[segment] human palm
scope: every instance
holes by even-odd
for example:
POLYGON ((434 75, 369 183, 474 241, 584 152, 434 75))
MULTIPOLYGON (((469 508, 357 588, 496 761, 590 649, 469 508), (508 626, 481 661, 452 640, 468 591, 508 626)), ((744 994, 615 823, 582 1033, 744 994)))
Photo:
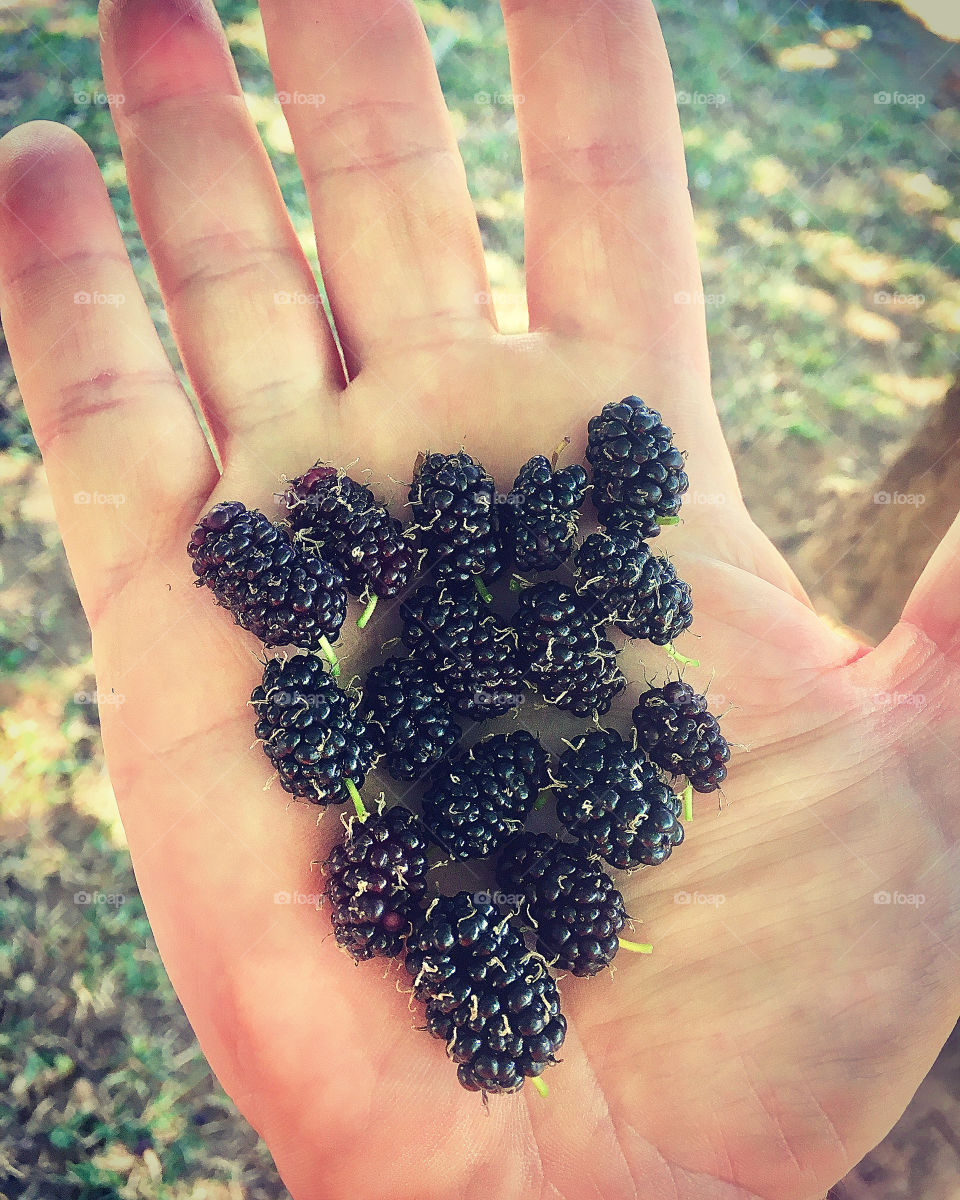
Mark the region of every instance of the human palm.
MULTIPOLYGON (((168 971, 217 1075, 268 1144, 294 1197, 679 1197, 683 1200, 820 1197, 895 1121, 958 1016, 957 809, 951 786, 957 729, 956 530, 928 567, 897 630, 874 652, 819 621, 786 565, 745 514, 711 403, 701 310, 673 299, 700 289, 670 74, 652 10, 645 4, 505 4, 525 172, 528 336, 497 333, 477 230, 421 26, 406 3, 262 3, 271 54, 313 208, 320 260, 346 367, 322 318, 311 278, 245 109, 213 11, 186 0, 103 4, 104 66, 138 216, 185 364, 223 461, 222 477, 147 319, 94 161, 75 135, 55 125, 24 126, 0 144, 0 266, 4 328, 49 475, 72 568, 93 632, 104 740, 141 891, 168 971), (273 787, 243 701, 261 675, 256 644, 193 586, 184 544, 198 516, 220 498, 271 508, 280 481, 322 458, 363 469, 398 504, 419 450, 469 448, 506 487, 524 459, 570 436, 579 457, 587 416, 630 391, 647 397, 673 425, 693 482, 681 525, 660 538, 693 588, 697 621, 681 647, 705 662, 685 677, 710 687, 736 749, 721 808, 701 796, 684 845, 664 866, 623 878, 627 906, 656 948, 649 958, 620 953, 614 973, 561 984, 570 1030, 547 1099, 530 1090, 482 1103, 461 1090, 439 1044, 420 1032, 391 968, 351 964, 311 904, 276 904, 276 892, 318 892, 316 865, 341 827, 273 787), (877 904, 877 891, 924 901, 877 904)), ((350 623, 338 647, 348 677, 391 629, 389 611, 379 611, 362 638, 350 623)), ((628 647, 622 657, 629 678, 665 672, 669 660, 628 647)), ((568 726, 531 708, 548 741, 568 726)), ((629 698, 611 718, 626 729, 629 698)))

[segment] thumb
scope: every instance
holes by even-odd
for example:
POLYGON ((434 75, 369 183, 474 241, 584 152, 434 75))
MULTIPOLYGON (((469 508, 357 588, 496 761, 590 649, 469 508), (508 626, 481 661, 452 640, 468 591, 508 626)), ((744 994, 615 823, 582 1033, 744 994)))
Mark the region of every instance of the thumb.
POLYGON ((960 640, 960 516, 953 523, 930 559, 908 599, 903 611, 902 620, 919 628, 946 654, 954 651, 960 640))

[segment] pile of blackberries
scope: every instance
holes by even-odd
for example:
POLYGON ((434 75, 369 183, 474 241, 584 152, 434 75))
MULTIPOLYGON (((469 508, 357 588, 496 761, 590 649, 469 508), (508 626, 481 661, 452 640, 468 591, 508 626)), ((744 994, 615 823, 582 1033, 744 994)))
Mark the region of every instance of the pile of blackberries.
POLYGON ((687 481, 683 460, 659 414, 632 395, 590 419, 586 457, 593 472, 538 455, 523 465, 509 494, 498 494, 493 478, 467 452, 430 453, 418 460, 408 497, 413 520, 405 527, 366 486, 322 461, 286 486, 277 521, 232 499, 214 506, 199 522, 188 545, 198 583, 266 646, 286 648, 268 661, 252 698, 256 734, 285 791, 323 807, 353 802, 356 813, 322 867, 335 940, 357 960, 401 956, 431 1034, 445 1041, 463 1087, 487 1093, 514 1092, 556 1060, 567 1027, 552 970, 589 978, 610 964, 620 948, 643 949, 619 936, 629 918, 609 872, 661 864, 681 842, 692 791, 715 791, 725 778, 729 748, 704 698, 679 678, 644 690, 635 704, 631 737, 599 723, 628 685, 611 632, 671 648, 693 620, 690 588, 649 544, 663 525, 676 523, 687 481), (393 601, 377 628, 395 616, 398 636, 358 687, 342 685, 334 646, 346 618, 349 594, 362 600, 358 626, 365 628, 378 601, 393 601), (592 724, 551 753, 536 732, 520 727, 471 739, 479 723, 513 715, 532 690, 545 702, 592 724), (493 861, 500 906, 484 892, 441 895, 429 883, 430 851, 438 862, 493 861), (374 766, 404 784, 400 803, 365 806, 359 792, 374 766), (553 793, 558 832, 529 832, 525 824, 553 793), (579 538, 580 510, 589 492, 600 530, 579 538))

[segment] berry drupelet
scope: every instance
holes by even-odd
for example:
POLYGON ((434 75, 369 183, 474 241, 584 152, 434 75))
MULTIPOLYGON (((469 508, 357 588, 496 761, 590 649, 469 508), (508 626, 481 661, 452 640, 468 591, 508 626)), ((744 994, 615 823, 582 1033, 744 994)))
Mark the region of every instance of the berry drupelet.
POLYGON ((436 578, 469 585, 475 576, 491 576, 502 569, 498 538, 498 516, 495 504, 495 484, 489 474, 464 451, 451 455, 435 453, 426 455, 415 476, 409 492, 417 535, 424 554, 424 564, 436 578))
POLYGON ((687 684, 675 679, 662 687, 651 688, 641 695, 633 714, 639 749, 647 754, 651 761, 675 777, 685 776, 691 786, 698 792, 711 792, 718 788, 726 776, 730 750, 716 717, 707 711, 707 700, 687 684))
POLYGON ((668 645, 692 624, 692 601, 689 586, 677 577, 674 568, 667 558, 652 554, 646 544, 637 534, 626 528, 588 535, 576 553, 573 565, 577 592, 595 600, 601 605, 606 616, 631 637, 647 640, 657 645, 668 645))
POLYGON ((616 649, 603 634, 602 615, 596 602, 583 599, 556 581, 546 581, 521 590, 519 599, 520 605, 513 621, 525 675, 547 700, 584 718, 608 712, 614 697, 625 687, 626 681, 618 666, 616 649))
POLYGON ((622 897, 608 874, 579 846, 562 843, 551 835, 523 832, 509 842, 500 855, 497 867, 497 881, 504 893, 524 896, 523 912, 536 932, 538 949, 554 968, 570 971, 574 976, 587 977, 595 975, 612 961, 619 948, 618 936, 627 919, 622 897))
POLYGON ((588 853, 598 855, 620 870, 662 863, 683 839, 683 829, 678 819, 679 801, 653 763, 647 761, 614 730, 602 728, 587 733, 560 756, 558 767, 557 815, 563 825, 588 853))
POLYGON ((523 699, 522 680, 514 632, 500 625, 473 589, 466 591, 442 583, 423 586, 400 606, 404 640, 413 658, 430 665, 449 702, 456 712, 476 720, 498 716, 519 706, 523 699))
POLYGON ((295 549, 286 531, 273 523, 263 514, 234 500, 217 504, 199 522, 187 544, 198 586, 210 587, 218 603, 231 611, 237 624, 269 646, 290 645, 316 650, 337 638, 346 615, 346 594, 342 572, 332 563, 295 549))
POLYGON ((276 769, 283 789, 294 795, 324 805, 345 803, 349 798, 345 781, 361 787, 374 759, 374 747, 363 720, 356 714, 354 701, 329 676, 320 657, 306 654, 268 661, 260 684, 252 693, 251 702, 256 714, 255 735, 262 740, 264 752, 276 769))
POLYGON ((627 524, 635 528, 644 539, 656 536, 661 528, 658 519, 675 518, 680 511, 681 497, 688 487, 683 454, 674 446, 671 431, 663 422, 659 413, 648 407, 638 396, 629 396, 617 403, 608 404, 589 421, 586 456, 592 467, 592 500, 602 523, 611 527, 627 524))
POLYGON ((393 657, 371 670, 364 685, 361 710, 375 746, 385 757, 385 764, 392 777, 401 780, 417 779, 448 754, 459 739, 462 732, 427 664, 393 657))
POLYGON ((423 800, 424 820, 434 840, 455 859, 486 858, 521 828, 541 789, 549 783, 548 757, 539 740, 526 730, 517 730, 509 734, 493 735, 474 745, 469 752, 444 765, 428 787, 423 800))
POLYGON ((515 1092, 523 1086, 525 1077, 538 1077, 555 1059, 566 1034, 566 1021, 560 1011, 559 993, 542 956, 526 949, 522 939, 495 905, 462 892, 452 897, 439 896, 416 921, 408 942, 405 966, 413 981, 414 998, 426 1005, 426 1030, 447 1043, 447 1053, 458 1065, 458 1080, 466 1090, 499 1093, 515 1092))
POLYGON ((554 470, 546 457, 539 455, 530 459, 521 469, 508 496, 502 518, 505 545, 520 570, 544 572, 556 569, 569 557, 578 524, 579 512, 586 492, 587 474, 578 464, 554 470))
POLYGON ((426 831, 417 817, 403 806, 396 805, 379 813, 351 819, 344 841, 333 848, 322 867, 326 880, 326 894, 331 901, 333 930, 338 943, 358 961, 378 956, 394 957, 402 951, 426 887, 428 837, 426 831))

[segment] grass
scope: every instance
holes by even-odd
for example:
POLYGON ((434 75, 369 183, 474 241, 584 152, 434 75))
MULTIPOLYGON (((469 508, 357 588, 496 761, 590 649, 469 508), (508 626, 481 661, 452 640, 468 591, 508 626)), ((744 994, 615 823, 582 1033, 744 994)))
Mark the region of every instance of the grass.
MULTIPOLYGON (((802 461, 803 487, 789 498, 789 522, 808 516, 817 478, 843 477, 848 487, 867 482, 954 375, 959 313, 958 110, 933 103, 956 50, 930 36, 897 8, 881 3, 772 4, 761 0, 663 0, 659 5, 677 80, 704 275, 703 302, 711 338, 718 405, 760 510, 767 495, 790 490, 792 461, 802 461)), ((0 529, 4 544, 0 621, 0 780, 5 796, 0 907, 0 980, 5 1000, 0 1055, 0 1192, 8 1196, 219 1200, 286 1196, 266 1153, 211 1077, 163 971, 137 891, 102 762, 83 618, 73 593, 5 348, 0 342, 0 529)), ((457 132, 486 248, 494 298, 506 329, 522 328, 522 190, 505 40, 497 7, 485 0, 419 2, 457 132)), ((104 103, 93 0, 67 0, 57 6, 0 11, 0 130, 39 117, 75 127, 96 153, 140 282, 171 359, 178 362, 151 266, 139 242, 115 134, 104 103)), ((246 94, 297 229, 310 248, 310 215, 272 83, 255 5, 232 0, 219 5, 246 94)))

